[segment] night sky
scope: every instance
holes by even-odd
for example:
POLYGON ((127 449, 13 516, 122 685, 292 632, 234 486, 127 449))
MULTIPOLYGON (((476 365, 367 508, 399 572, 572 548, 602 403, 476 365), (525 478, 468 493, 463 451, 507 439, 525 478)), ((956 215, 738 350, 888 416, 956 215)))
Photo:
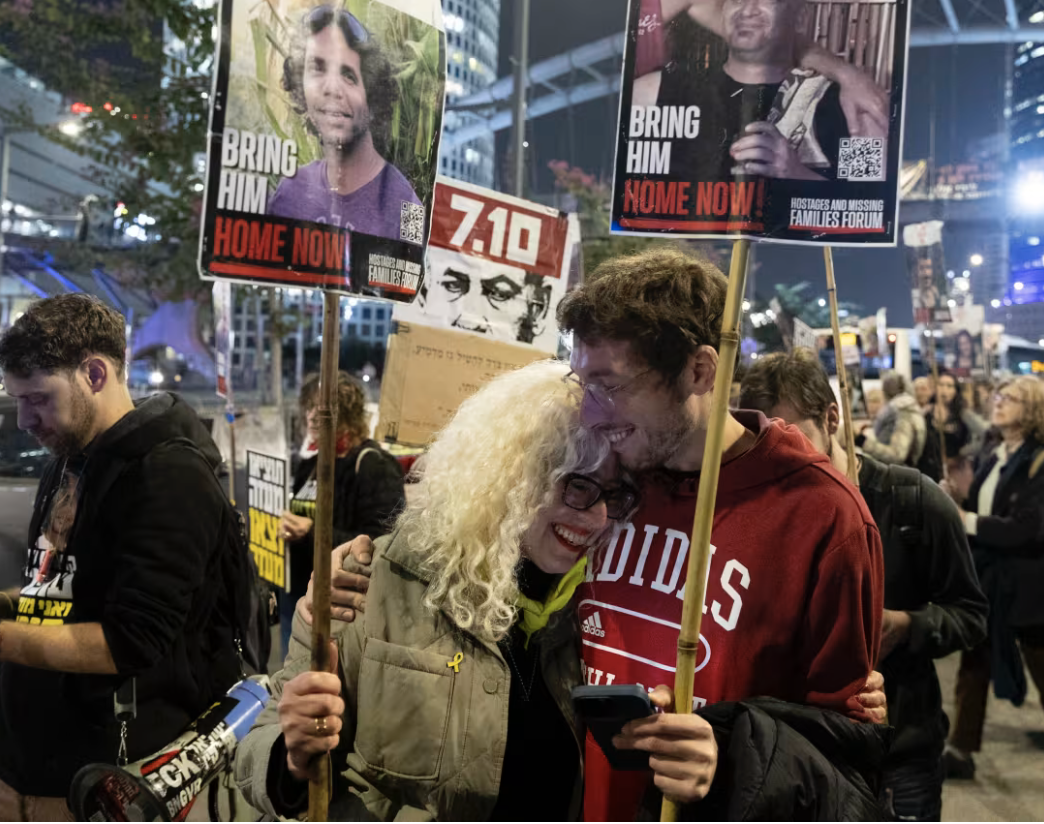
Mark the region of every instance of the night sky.
MULTIPOLYGON (((930 156, 931 122, 935 122, 935 156, 939 165, 969 157, 970 145, 1003 130, 1005 46, 951 46, 911 51, 908 73, 904 159, 918 159, 930 156)), ((575 108, 571 118, 565 111, 533 121, 529 127, 530 152, 529 185, 533 191, 545 193, 552 189, 552 179, 546 167, 550 160, 564 159, 611 180, 618 99, 608 98, 575 108)), ((912 325, 909 285, 901 249, 836 249, 835 261, 840 299, 861 304, 869 314, 886 305, 891 326, 912 325)), ((535 62, 623 30, 627 0, 531 0, 530 61, 535 62)), ((763 244, 758 249, 757 289, 760 295, 770 295, 772 283, 822 282, 824 277, 821 250, 763 244)), ((500 76, 511 72, 514 0, 502 0, 500 76)), ((499 145, 503 150, 508 132, 499 134, 499 145)))

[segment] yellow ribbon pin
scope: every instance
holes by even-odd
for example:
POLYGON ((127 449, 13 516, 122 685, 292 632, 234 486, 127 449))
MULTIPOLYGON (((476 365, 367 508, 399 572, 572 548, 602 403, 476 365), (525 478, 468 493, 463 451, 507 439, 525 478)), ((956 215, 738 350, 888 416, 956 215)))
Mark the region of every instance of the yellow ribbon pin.
POLYGON ((462 663, 464 656, 462 652, 457 652, 452 660, 447 662, 447 667, 452 667, 455 673, 459 673, 459 665, 462 663))

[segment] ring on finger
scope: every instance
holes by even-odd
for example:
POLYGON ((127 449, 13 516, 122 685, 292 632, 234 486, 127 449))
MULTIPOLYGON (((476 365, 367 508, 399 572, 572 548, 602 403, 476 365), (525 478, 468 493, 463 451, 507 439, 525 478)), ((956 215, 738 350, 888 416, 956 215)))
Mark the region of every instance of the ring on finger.
POLYGON ((318 736, 325 736, 329 733, 326 717, 317 718, 314 719, 315 727, 315 734, 318 736))

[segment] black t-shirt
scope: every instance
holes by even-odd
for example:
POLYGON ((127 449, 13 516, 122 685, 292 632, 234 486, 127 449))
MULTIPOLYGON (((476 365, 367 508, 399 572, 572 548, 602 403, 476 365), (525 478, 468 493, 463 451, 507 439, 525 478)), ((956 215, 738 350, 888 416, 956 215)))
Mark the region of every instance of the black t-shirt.
MULTIPOLYGON (((739 176, 732 173, 735 162, 729 152, 730 147, 742 136, 748 124, 767 120, 782 83, 744 84, 732 79, 721 66, 705 71, 690 70, 678 63, 672 63, 662 71, 660 88, 657 100, 657 106, 700 106, 700 130, 696 139, 673 139, 671 161, 672 177, 689 181, 708 181, 731 180, 739 176)), ((816 173, 830 179, 835 179, 841 139, 849 136, 847 122, 840 104, 840 93, 837 84, 832 84, 817 105, 813 123, 816 137, 830 165, 830 169, 814 169, 816 173)))
MULTIPOLYGON (((540 641, 542 632, 535 633, 526 649, 522 632, 514 628, 501 645, 510 667, 512 677, 509 699, 508 733, 498 799, 490 817, 494 821, 560 821, 568 818, 579 767, 579 752, 573 732, 547 687, 540 664, 540 641)), ((557 577, 542 572, 527 559, 520 570, 519 583, 524 594, 536 600, 544 599, 557 577)))

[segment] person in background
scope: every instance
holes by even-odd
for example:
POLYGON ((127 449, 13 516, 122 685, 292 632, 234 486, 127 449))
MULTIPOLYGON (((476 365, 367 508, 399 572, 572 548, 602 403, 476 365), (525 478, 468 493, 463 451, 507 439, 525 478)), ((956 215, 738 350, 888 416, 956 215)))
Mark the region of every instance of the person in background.
POLYGON ((926 413, 931 410, 932 402, 932 398, 935 393, 934 383, 931 377, 922 376, 915 379, 913 383, 914 396, 918 405, 922 411, 926 413))
POLYGON ((955 376, 947 370, 940 370, 936 383, 936 395, 929 414, 936 430, 943 433, 947 463, 951 469, 955 468, 959 458, 977 455, 982 446, 987 427, 985 421, 976 414, 968 405, 955 376))
MULTIPOLYGON (((948 725, 944 712, 934 660, 976 646, 986 638, 987 602, 979 587, 960 515, 950 500, 934 483, 915 469, 885 464, 863 454, 857 457, 859 488, 882 535, 885 561, 884 630, 878 666, 885 678, 885 692, 891 709, 889 720, 896 732, 884 770, 882 803, 896 821, 939 821, 941 814, 943 773, 942 756, 948 725)), ((841 415, 826 373, 813 351, 800 348, 789 354, 777 353, 756 360, 743 379, 741 408, 758 410, 796 426, 839 472, 848 472, 847 454, 837 439, 841 415)))
POLYGON ((1044 383, 1026 375, 1000 383, 994 399, 992 421, 1003 441, 980 462, 968 494, 961 497, 950 481, 941 485, 957 500, 973 552, 979 577, 991 607, 988 640, 962 655, 956 683, 956 717, 945 754, 948 776, 955 778, 975 778, 975 764, 972 754, 980 750, 991 678, 998 698, 1010 699, 1018 707, 1026 695, 1025 665, 1039 690, 1044 691, 1044 558, 1041 554, 1044 534, 1044 383))
MULTIPOLYGON (((574 714, 569 691, 582 682, 575 591, 585 575, 588 551, 605 544, 615 521, 625 520, 635 507, 638 492, 618 476, 606 437, 579 426, 580 395, 562 363, 544 360, 495 378, 467 400, 418 462, 419 479, 392 534, 376 542, 366 608, 352 623, 335 627, 332 673, 310 672, 309 630, 303 615, 295 624, 290 656, 273 681, 273 698, 237 751, 236 777, 249 802, 264 813, 295 817, 307 807, 308 783, 318 757, 332 751, 334 780, 329 820, 575 820, 580 812, 584 734, 574 714)), ((680 744, 665 737, 652 736, 669 753, 680 744)), ((712 757, 713 737, 706 738, 700 752, 712 757)), ((668 775, 680 763, 666 756, 668 775)))
MULTIPOLYGON (((336 451, 333 524, 334 546, 348 541, 360 534, 379 536, 387 533, 395 516, 405 503, 403 474, 397 460, 368 437, 369 428, 365 408, 365 393, 361 385, 345 372, 339 372, 336 390, 336 451)), ((317 494, 318 434, 316 413, 318 402, 319 376, 311 375, 303 382, 300 398, 300 411, 306 432, 294 478, 289 509, 283 513, 280 528, 288 545, 291 589, 280 594, 280 609, 282 648, 284 655, 288 650, 294 609, 298 599, 305 593, 313 567, 315 506, 317 494)))
POLYGON ((882 381, 882 390, 887 401, 885 408, 871 425, 866 426, 857 440, 857 445, 861 446, 865 453, 885 463, 916 466, 924 449, 927 435, 926 423, 914 397, 907 392, 905 379, 897 372, 886 374, 882 381))
POLYGON ((883 391, 879 389, 871 389, 866 394, 866 407, 868 416, 872 422, 874 421, 885 405, 885 400, 883 391))
POLYGON ((992 419, 992 402, 994 391, 992 383, 986 380, 978 380, 974 382, 973 406, 974 410, 983 420, 988 421, 992 419))

